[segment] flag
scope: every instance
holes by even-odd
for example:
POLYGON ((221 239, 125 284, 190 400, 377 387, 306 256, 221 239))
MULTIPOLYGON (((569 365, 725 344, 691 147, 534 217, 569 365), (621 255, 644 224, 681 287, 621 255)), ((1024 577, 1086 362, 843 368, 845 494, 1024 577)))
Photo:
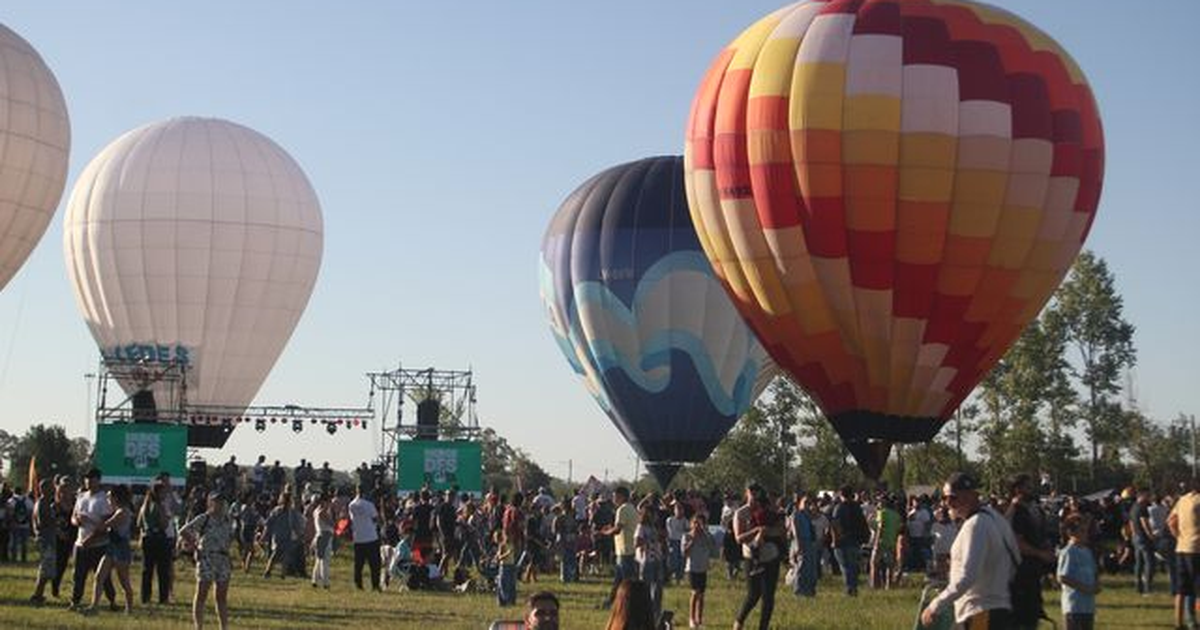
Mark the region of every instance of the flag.
POLYGON ((27 493, 36 499, 38 490, 38 477, 36 467, 36 455, 32 455, 29 464, 27 482, 27 493))

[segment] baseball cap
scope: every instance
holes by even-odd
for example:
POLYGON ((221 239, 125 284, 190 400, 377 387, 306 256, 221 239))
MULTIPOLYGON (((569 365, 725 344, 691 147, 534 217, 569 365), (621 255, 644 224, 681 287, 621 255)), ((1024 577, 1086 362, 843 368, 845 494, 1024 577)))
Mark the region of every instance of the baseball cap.
POLYGON ((969 491, 976 491, 980 488, 977 480, 969 474, 964 472, 957 472, 950 475, 946 482, 946 484, 952 492, 969 491))

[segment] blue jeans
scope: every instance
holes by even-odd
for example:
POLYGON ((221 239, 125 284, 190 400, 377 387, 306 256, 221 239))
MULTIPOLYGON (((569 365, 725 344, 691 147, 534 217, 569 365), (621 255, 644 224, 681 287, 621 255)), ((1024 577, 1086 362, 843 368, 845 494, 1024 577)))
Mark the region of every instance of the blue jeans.
POLYGON ((499 606, 511 606, 516 604, 517 595, 516 588, 516 567, 512 564, 501 564, 499 570, 499 577, 497 583, 497 597, 499 606))
POLYGON ((27 561, 27 557, 28 541, 30 537, 30 528, 26 525, 13 528, 10 533, 9 546, 9 556, 14 563, 19 560, 22 564, 27 561))
POLYGON ((1156 542, 1156 546, 1159 553, 1163 556, 1166 569, 1168 573, 1170 593, 1173 595, 1178 594, 1179 590, 1178 583, 1178 574, 1176 565, 1174 552, 1176 540, 1168 535, 1159 538, 1156 542))
POLYGON ((861 559, 861 547, 857 545, 834 548, 835 556, 843 574, 847 594, 852 596, 857 595, 859 566, 861 559))
POLYGON ((682 540, 668 540, 669 549, 668 558, 668 573, 674 581, 682 581, 684 576, 684 564, 682 552, 682 540))
POLYGON ((822 550, 815 547, 815 542, 806 542, 805 550, 801 553, 798 568, 798 576, 794 590, 795 594, 810 597, 815 597, 819 571, 820 555, 822 550))
POLYGON ((1148 593, 1151 587, 1156 568, 1155 550, 1149 540, 1134 540, 1134 554, 1135 564, 1134 569, 1136 590, 1140 593, 1148 593))
POLYGON ((563 583, 576 582, 578 579, 578 574, 577 557, 574 543, 563 543, 561 546, 561 567, 560 578, 563 583))

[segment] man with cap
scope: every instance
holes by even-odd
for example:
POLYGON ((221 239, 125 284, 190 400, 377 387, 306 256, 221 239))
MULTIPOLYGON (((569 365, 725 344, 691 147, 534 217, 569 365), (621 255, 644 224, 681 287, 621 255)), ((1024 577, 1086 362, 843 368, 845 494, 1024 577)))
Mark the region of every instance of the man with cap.
POLYGON ((1011 602, 1008 585, 1015 573, 1019 556, 1017 540, 1006 518, 992 508, 980 502, 978 481, 966 473, 954 473, 943 486, 943 494, 954 517, 963 521, 951 550, 949 581, 946 588, 928 604, 921 616, 921 625, 930 626, 941 612, 953 604, 955 621, 967 630, 981 630, 1010 627, 1011 621, 1011 602))

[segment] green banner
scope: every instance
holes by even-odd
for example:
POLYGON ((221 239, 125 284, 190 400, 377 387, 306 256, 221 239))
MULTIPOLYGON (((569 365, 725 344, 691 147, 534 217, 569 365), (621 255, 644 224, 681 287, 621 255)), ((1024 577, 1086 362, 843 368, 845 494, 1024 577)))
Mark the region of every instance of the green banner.
POLYGON ((102 483, 111 484, 149 485, 162 471, 170 474, 172 485, 183 486, 186 480, 187 466, 186 461, 187 427, 175 425, 144 423, 114 423, 98 425, 95 456, 96 465, 103 474, 102 483))
POLYGON ((398 444, 397 459, 398 480, 397 487, 399 492, 408 493, 427 488, 434 491, 451 489, 456 486, 460 492, 469 492, 477 495, 482 493, 482 463, 480 443, 464 441, 403 441, 398 444))

